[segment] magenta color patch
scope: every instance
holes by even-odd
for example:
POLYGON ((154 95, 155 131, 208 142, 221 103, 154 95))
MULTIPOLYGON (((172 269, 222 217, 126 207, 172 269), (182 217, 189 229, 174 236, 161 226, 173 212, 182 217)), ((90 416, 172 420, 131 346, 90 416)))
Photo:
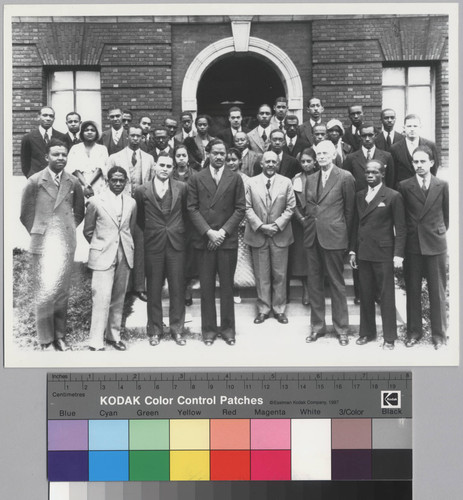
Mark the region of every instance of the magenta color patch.
POLYGON ((259 481, 264 480, 291 480, 291 450, 251 450, 251 480, 255 480, 259 481))
POLYGON ((251 449, 270 450, 288 450, 291 448, 290 425, 290 419, 253 419, 251 422, 251 449))

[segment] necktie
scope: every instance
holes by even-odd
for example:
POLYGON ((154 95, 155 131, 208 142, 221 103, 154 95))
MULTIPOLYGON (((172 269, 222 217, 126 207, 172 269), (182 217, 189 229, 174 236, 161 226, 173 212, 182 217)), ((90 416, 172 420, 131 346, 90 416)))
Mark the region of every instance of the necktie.
POLYGON ((60 178, 59 174, 56 174, 54 178, 54 182, 55 184, 58 188, 59 190, 60 184, 60 178))
POLYGON ((218 186, 219 182, 218 172, 215 168, 213 171, 213 176, 215 184, 218 186))
POLYGON ((118 131, 116 131, 113 136, 113 141, 115 145, 117 145, 119 141, 120 136, 120 132, 118 131))
POLYGON ((371 160, 371 150, 367 150, 367 161, 371 160))
POLYGON ((78 140, 76 135, 74 135, 73 142, 74 145, 78 143, 78 140))
POLYGON ((322 172, 322 187, 324 188, 327 181, 328 175, 326 172, 322 172))
POLYGON ((264 142, 267 140, 267 136, 265 132, 265 129, 262 135, 262 138, 264 142))
POLYGON ((45 132, 44 137, 44 141, 46 145, 48 145, 50 141, 50 139, 47 132, 45 132))
POLYGON ((166 183, 167 182, 162 182, 159 195, 161 199, 163 198, 167 190, 166 183))
POLYGON ((391 141, 391 137, 390 132, 388 132, 386 141, 388 148, 390 148, 392 143, 391 141))
POLYGON ((372 189, 368 189, 367 196, 366 194, 365 200, 368 205, 371 201, 373 197, 373 191, 372 189))
POLYGON ((282 130, 283 130, 283 121, 280 121, 279 124, 279 129, 282 130))
POLYGON ((426 181, 423 177, 422 186, 422 190, 426 197, 427 193, 426 181))
POLYGON ((137 162, 137 158, 136 153, 134 150, 133 153, 131 161, 132 165, 135 166, 137 162))
POLYGON ((294 147, 294 143, 292 138, 291 137, 289 144, 289 151, 292 152, 294 147))
POLYGON ((270 207, 271 203, 271 198, 270 191, 271 183, 270 179, 268 179, 266 185, 266 203, 267 207, 270 207))

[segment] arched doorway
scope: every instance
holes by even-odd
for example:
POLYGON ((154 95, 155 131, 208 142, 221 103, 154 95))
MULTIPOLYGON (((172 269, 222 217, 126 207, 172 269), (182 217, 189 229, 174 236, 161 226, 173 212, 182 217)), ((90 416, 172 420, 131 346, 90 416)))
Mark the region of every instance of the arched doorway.
MULTIPOLYGON (((207 87, 207 78, 206 74, 209 69, 213 72, 218 70, 214 66, 222 61, 228 63, 239 59, 240 57, 245 61, 252 61, 265 66, 266 73, 272 71, 277 75, 277 80, 272 73, 270 78, 271 86, 276 89, 279 81, 283 88, 283 92, 271 90, 269 97, 263 98, 263 95, 254 101, 262 103, 267 99, 271 100, 281 95, 287 96, 289 111, 297 115, 300 121, 302 120, 303 104, 303 94, 301 78, 297 69, 289 56, 279 47, 265 40, 254 37, 247 37, 244 49, 242 43, 235 45, 235 38, 231 37, 216 41, 208 46, 196 55, 187 70, 183 81, 181 97, 182 101, 182 110, 191 111, 195 116, 198 112, 198 101, 201 97, 198 92, 204 75, 206 78, 206 89, 207 87)), ((232 104, 231 99, 244 100, 227 96, 223 98, 216 96, 215 100, 224 99, 219 102, 230 101, 230 105, 222 105, 226 119, 226 111, 232 104)), ((219 87, 223 83, 216 79, 215 87, 219 87)), ((251 112, 255 117, 256 107, 251 112)), ((231 63, 236 66, 243 63, 231 63)), ((254 84, 253 88, 259 90, 254 84)), ((212 114, 217 113, 213 109, 212 114)))
POLYGON ((228 110, 232 105, 237 105, 243 110, 244 124, 251 129, 256 125, 255 115, 260 104, 265 103, 272 105, 277 97, 285 96, 286 92, 280 77, 274 68, 263 59, 247 53, 234 53, 224 57, 213 64, 205 71, 198 85, 197 96, 197 106, 198 114, 206 113, 212 116, 216 130, 228 126, 227 115, 228 110))

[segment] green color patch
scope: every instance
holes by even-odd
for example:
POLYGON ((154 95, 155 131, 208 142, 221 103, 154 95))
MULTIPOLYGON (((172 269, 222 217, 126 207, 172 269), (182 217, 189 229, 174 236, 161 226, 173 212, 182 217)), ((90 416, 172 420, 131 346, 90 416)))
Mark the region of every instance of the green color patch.
POLYGON ((130 481, 168 481, 170 472, 169 461, 169 451, 129 451, 129 475, 130 481))

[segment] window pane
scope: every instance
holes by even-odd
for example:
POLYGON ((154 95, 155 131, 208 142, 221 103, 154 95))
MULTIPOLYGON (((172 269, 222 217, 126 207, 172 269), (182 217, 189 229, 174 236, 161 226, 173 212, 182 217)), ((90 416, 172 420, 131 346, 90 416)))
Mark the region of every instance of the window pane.
POLYGON ((100 89, 100 73, 93 71, 76 71, 76 89, 80 90, 83 89, 100 89))
POLYGON ((398 132, 402 132, 403 128, 403 122, 405 114, 405 88, 402 89, 398 88, 389 88, 385 87, 387 88, 383 88, 383 97, 382 108, 389 108, 393 109, 396 113, 396 123, 395 128, 398 132))
POLYGON ((56 129, 61 132, 66 133, 68 129, 65 122, 65 118, 67 113, 74 110, 73 101, 73 91, 63 91, 61 92, 53 92, 51 95, 51 105, 55 111, 55 120, 53 126, 56 129))
POLYGON ((96 122, 99 128, 101 134, 101 97, 99 91, 81 91, 76 93, 76 108, 77 112, 81 115, 83 121, 87 120, 91 120, 96 122))
POLYGON ((51 83, 50 83, 52 91, 57 90, 68 90, 73 88, 73 71, 59 71, 51 74, 51 83))
POLYGON ((405 86, 405 68, 383 68, 383 72, 382 76, 383 80, 383 86, 405 86))
POLYGON ((432 118, 432 110, 431 89, 427 85, 422 87, 410 87, 408 93, 408 108, 407 113, 415 113, 421 118, 421 135, 426 138, 431 139, 434 137, 432 118))
POLYGON ((431 68, 428 66, 425 67, 410 67, 408 70, 408 85, 431 85, 431 68))

